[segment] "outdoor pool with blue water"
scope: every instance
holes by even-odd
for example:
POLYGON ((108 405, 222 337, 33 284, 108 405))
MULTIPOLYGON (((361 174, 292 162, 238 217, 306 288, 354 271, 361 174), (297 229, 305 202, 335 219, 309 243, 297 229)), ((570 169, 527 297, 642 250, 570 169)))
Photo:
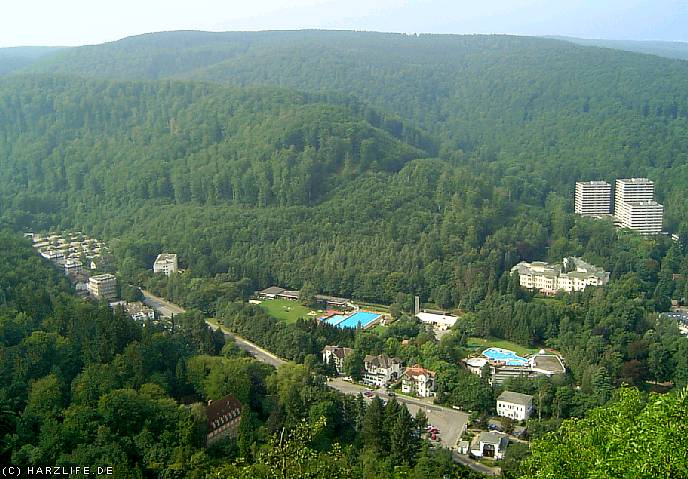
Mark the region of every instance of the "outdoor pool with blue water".
POLYGON ((361 327, 365 327, 381 315, 369 312, 362 312, 360 311, 353 314, 343 321, 336 326, 342 328, 356 328, 360 322, 361 327))
POLYGON ((512 366, 523 366, 527 365, 529 361, 526 359, 517 355, 516 353, 512 351, 499 348, 489 348, 484 350, 482 354, 489 359, 503 362, 507 365, 512 366))
POLYGON ((376 313, 366 312, 359 311, 349 316, 338 315, 334 315, 324 320, 325 323, 341 328, 356 328, 360 322, 361 327, 365 327, 378 318, 380 315, 376 313))

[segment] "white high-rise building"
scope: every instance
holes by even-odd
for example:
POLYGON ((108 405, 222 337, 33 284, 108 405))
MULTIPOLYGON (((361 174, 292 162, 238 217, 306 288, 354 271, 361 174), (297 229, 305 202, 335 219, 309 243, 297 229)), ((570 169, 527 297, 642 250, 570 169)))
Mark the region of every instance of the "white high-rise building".
POLYGON ((615 186, 615 215, 620 221, 620 207, 626 202, 652 201, 654 198, 654 183, 650 180, 646 178, 632 178, 628 179, 617 179, 615 186))
POLYGON ((625 227, 646 235, 655 234, 659 234, 662 232, 663 220, 663 205, 651 200, 649 201, 638 201, 622 203, 616 210, 618 215, 617 218, 620 223, 621 227, 625 227))
POLYGON ((628 179, 617 179, 615 190, 615 218, 621 227, 632 229, 642 234, 658 234, 662 232, 663 210, 663 205, 654 201, 654 183, 646 178, 632 178, 628 179))
POLYGON ((604 181, 590 181, 586 182, 576 182, 575 197, 575 213, 585 216, 595 216, 609 214, 611 211, 611 185, 604 181))

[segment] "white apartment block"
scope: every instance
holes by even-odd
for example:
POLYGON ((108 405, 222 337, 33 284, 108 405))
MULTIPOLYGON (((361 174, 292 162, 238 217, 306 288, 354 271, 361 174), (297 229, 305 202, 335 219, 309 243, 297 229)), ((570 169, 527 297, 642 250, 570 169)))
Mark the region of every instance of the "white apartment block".
POLYGON ((117 281, 115 276, 111 274, 101 274, 89 278, 88 289, 89 293, 93 296, 100 299, 106 299, 111 300, 117 298, 117 281))
POLYGON ((631 229, 645 235, 661 233, 663 220, 663 206, 654 201, 654 183, 646 178, 631 178, 629 179, 617 179, 615 190, 615 218, 619 226, 631 229))
POLYGON ((322 359, 323 363, 328 364, 334 363, 336 370, 338 374, 342 374, 344 371, 344 361, 346 357, 353 353, 353 349, 345 347, 336 346, 332 346, 328 345, 322 351, 322 359))
POLYGON ((538 261, 530 263, 526 262, 520 262, 511 269, 512 273, 517 272, 519 276, 519 283, 522 288, 533 289, 548 294, 552 294, 558 291, 573 292, 582 291, 588 286, 603 286, 609 282, 609 273, 598 267, 588 264, 580 258, 572 257, 563 259, 562 264, 550 264, 538 261))
POLYGON ((533 411, 533 397, 529 395, 505 391, 497 398, 497 410, 498 416, 506 417, 520 421, 527 420, 531 415, 533 411))
POLYGON ((589 181, 587 182, 576 182, 575 193, 575 213, 585 216, 597 216, 611 213, 611 185, 604 181, 589 181))
POLYGON ((617 220, 621 227, 632 229, 644 235, 659 234, 662 232, 664 210, 663 205, 651 200, 649 201, 640 201, 626 202, 616 207, 616 212, 617 220))
POLYGON ((631 178, 629 179, 617 179, 615 186, 615 208, 618 208, 622 203, 629 202, 649 201, 653 200, 654 194, 654 183, 650 180, 646 178, 631 178))
POLYGON ((168 254, 164 253, 158 255, 154 263, 153 268, 154 273, 163 273, 168 276, 173 273, 177 272, 178 268, 178 262, 176 254, 168 254))

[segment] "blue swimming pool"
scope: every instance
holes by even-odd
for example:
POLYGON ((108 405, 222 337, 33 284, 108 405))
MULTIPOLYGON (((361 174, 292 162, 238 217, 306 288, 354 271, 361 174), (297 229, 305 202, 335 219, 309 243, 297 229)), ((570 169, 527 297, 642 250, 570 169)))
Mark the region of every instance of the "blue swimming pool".
POLYGON ((503 361, 506 365, 513 366, 524 366, 529 363, 528 359, 519 356, 514 352, 509 350, 498 348, 489 348, 484 350, 482 354, 489 359, 497 361, 503 361))
POLYGON ((333 326, 338 326, 342 321, 346 319, 346 317, 341 315, 334 315, 324 320, 324 322, 333 326))
POLYGON ((366 327, 372 322, 380 316, 380 315, 376 313, 359 311, 353 314, 347 318, 343 321, 337 324, 337 327, 342 328, 356 328, 360 322, 361 327, 366 327))

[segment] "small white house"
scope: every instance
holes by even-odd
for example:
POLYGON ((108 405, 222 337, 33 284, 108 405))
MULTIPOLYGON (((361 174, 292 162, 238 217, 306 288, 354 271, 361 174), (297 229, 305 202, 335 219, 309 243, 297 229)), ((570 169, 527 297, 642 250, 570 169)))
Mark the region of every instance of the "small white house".
POLYGON ((482 432, 479 437, 478 442, 478 449, 472 449, 471 452, 474 456, 479 457, 493 458, 497 460, 504 458, 505 452, 508 445, 508 437, 506 434, 495 432, 482 432))
POLYGON ((417 364, 406 369, 402 377, 402 392, 409 394, 414 394, 420 397, 429 397, 433 395, 435 388, 435 372, 426 369, 417 364))
POLYGON ((505 391, 497 398, 497 412, 499 416, 506 417, 520 421, 527 420, 531 415, 533 411, 533 397, 529 395, 513 392, 505 391))
POLYGON ((388 385, 390 382, 398 380, 401 375, 401 360, 396 358, 391 358, 383 354, 378 356, 371 355, 367 355, 364 360, 364 373, 362 379, 363 383, 373 386, 382 387, 388 385))

